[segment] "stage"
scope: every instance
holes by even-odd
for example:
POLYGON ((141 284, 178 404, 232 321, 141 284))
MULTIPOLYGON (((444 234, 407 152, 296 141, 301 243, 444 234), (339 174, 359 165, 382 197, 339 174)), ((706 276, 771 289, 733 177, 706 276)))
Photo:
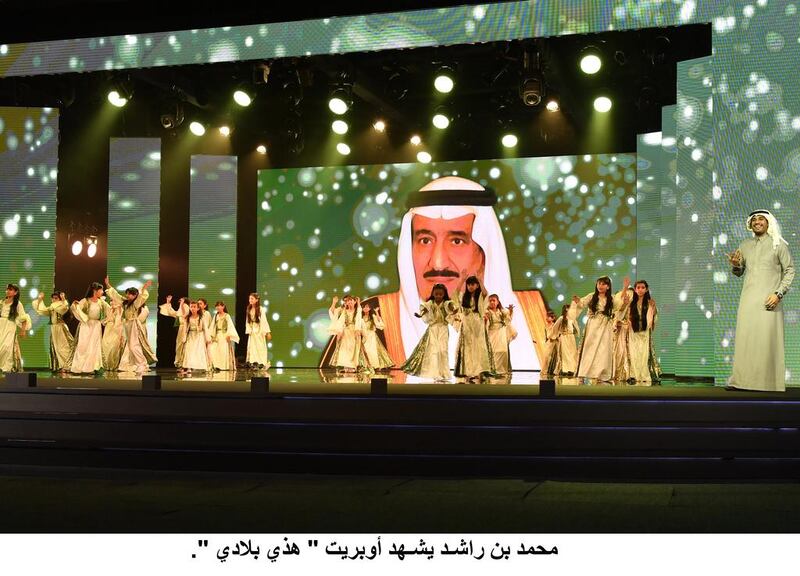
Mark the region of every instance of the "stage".
POLYGON ((102 378, 37 376, 37 387, 0 387, 0 464, 90 466, 129 468, 353 473, 492 476, 545 476, 553 478, 687 479, 692 478, 795 478, 800 476, 800 389, 779 393, 730 392, 710 383, 667 380, 656 386, 555 384, 555 395, 542 396, 537 372, 514 373, 507 384, 475 384, 393 383, 395 371, 389 374, 387 390, 373 389, 368 375, 336 376, 335 371, 275 368, 257 373, 215 374, 178 378, 174 370, 158 370, 160 389, 145 390, 136 375, 106 374, 102 378), (270 376, 268 383, 252 378, 270 376))
MULTIPOLYGON (((539 371, 514 371, 511 375, 489 379, 479 383, 453 378, 448 382, 436 382, 431 379, 409 376, 398 370, 350 373, 329 369, 307 368, 273 368, 257 371, 247 370, 215 372, 196 372, 190 376, 182 376, 174 369, 159 368, 145 374, 160 376, 161 393, 208 392, 217 394, 236 393, 251 393, 252 378, 269 378, 269 392, 274 395, 372 395, 371 380, 386 378, 388 396, 445 396, 512 397, 530 398, 542 395, 539 371)), ((800 387, 787 389, 786 393, 777 393, 746 391, 730 391, 706 378, 673 377, 654 383, 630 383, 626 382, 600 383, 577 378, 559 377, 554 378, 556 397, 573 398, 596 398, 601 397, 635 399, 670 398, 736 400, 747 399, 800 400, 800 387)), ((142 375, 131 372, 104 372, 101 376, 66 374, 56 374, 44 369, 28 370, 37 374, 37 389, 57 391, 79 390, 103 392, 142 390, 142 375)), ((5 383, 4 377, 0 377, 0 385, 5 383)))

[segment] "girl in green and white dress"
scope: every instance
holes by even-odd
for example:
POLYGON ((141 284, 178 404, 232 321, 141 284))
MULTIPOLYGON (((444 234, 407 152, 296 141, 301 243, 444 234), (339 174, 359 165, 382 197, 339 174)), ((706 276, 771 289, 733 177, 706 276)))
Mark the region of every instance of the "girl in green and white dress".
POLYGON ((19 299, 19 287, 14 284, 8 284, 6 290, 6 296, 0 305, 0 372, 14 372, 22 370, 22 359, 19 344, 18 334, 23 335, 31 326, 31 318, 25 311, 23 306, 19 299))
POLYGON ((213 320, 211 332, 211 341, 208 348, 210 360, 214 370, 221 371, 236 371, 236 365, 234 349, 234 345, 240 340, 233 318, 228 314, 226 306, 223 301, 218 301, 215 306, 216 312, 213 320))
POLYGON ((44 293, 40 292, 37 298, 33 303, 33 309, 38 315, 50 317, 50 369, 54 372, 64 372, 69 370, 74 352, 75 341, 64 319, 64 315, 69 312, 69 304, 64 293, 56 291, 52 293, 50 305, 44 305, 44 293))

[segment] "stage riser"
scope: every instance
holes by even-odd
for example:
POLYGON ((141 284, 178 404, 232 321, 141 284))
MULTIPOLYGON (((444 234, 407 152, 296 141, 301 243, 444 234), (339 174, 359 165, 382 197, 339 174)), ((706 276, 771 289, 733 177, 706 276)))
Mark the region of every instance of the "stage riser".
POLYGON ((748 400, 738 395, 729 400, 564 399, 415 396, 376 398, 365 396, 276 396, 242 393, 162 392, 33 389, 0 391, 0 464, 58 466, 98 466, 176 469, 397 474, 533 475, 570 478, 800 478, 800 400, 748 400))
POLYGON ((800 401, 749 401, 740 398, 724 401, 613 399, 553 399, 526 398, 514 399, 441 397, 397 397, 381 398, 337 396, 262 396, 246 394, 152 393, 65 391, 38 390, 21 392, 0 391, 0 416, 80 414, 86 418, 117 417, 146 420, 173 419, 227 421, 343 423, 422 425, 480 425, 521 426, 535 424, 586 426, 632 425, 721 426, 788 428, 800 427, 800 401))
POLYGON ((59 467, 69 471, 78 468, 216 472, 268 473, 362 475, 453 477, 486 477, 590 481, 716 481, 797 481, 800 477, 800 459, 742 458, 676 458, 530 457, 523 458, 499 457, 446 456, 428 457, 395 455, 295 454, 268 452, 205 452, 118 450, 82 450, 0 447, 0 465, 12 466, 17 473, 23 473, 29 466, 33 471, 47 469, 50 475, 57 476, 59 467))
POLYGON ((499 457, 554 456, 661 457, 749 457, 800 458, 800 430, 789 430, 691 427, 647 428, 534 426, 518 427, 408 427, 343 424, 339 425, 187 422, 106 421, 64 420, 28 418, 24 420, 0 419, 0 437, 6 446, 33 442, 43 447, 70 448, 88 450, 138 449, 188 451, 239 451, 330 453, 359 455, 380 454, 385 455, 499 457))

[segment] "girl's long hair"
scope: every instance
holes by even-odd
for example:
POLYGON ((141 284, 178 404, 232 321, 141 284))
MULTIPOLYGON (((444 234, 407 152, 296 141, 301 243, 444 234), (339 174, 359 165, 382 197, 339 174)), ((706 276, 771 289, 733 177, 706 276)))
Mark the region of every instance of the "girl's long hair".
POLYGON ((103 289, 103 285, 97 282, 92 282, 89 286, 87 290, 87 292, 85 298, 91 298, 96 290, 101 289, 103 289))
POLYGON ((228 313, 227 308, 224 302, 220 301, 218 301, 215 303, 215 307, 218 306, 222 306, 223 308, 223 312, 227 314, 228 313))
MULTIPOLYGON (((189 319, 190 319, 192 315, 191 310, 191 304, 194 303, 196 304, 196 301, 186 300, 184 302, 187 306, 188 311, 185 317, 186 322, 188 325, 189 319)), ((198 318, 202 318, 202 315, 198 305, 198 318)))
POLYGON ((435 290, 440 289, 444 292, 444 296, 443 301, 449 300, 449 295, 447 289, 445 285, 440 283, 436 283, 432 288, 431 292, 427 301, 434 301, 434 297, 433 294, 435 290))
POLYGON ((589 304, 589 308, 592 314, 596 314, 599 301, 600 294, 597 288, 597 283, 602 283, 607 285, 608 287, 606 294, 606 302, 601 314, 603 314, 610 318, 613 311, 612 288, 611 279, 607 276, 599 277, 595 286, 595 290, 589 304))
POLYGON ((122 304, 124 309, 128 308, 134 304, 135 300, 139 295, 139 290, 134 287, 130 287, 125 290, 125 294, 134 294, 134 300, 124 299, 122 304))
POLYGON ((11 320, 15 320, 18 315, 18 306, 20 297, 20 293, 19 288, 16 284, 10 283, 7 285, 7 289, 12 289, 16 292, 12 300, 11 306, 8 319, 11 320))
MULTIPOLYGON (((369 320, 373 320, 376 313, 374 307, 370 305, 369 313, 368 314, 368 318, 369 320)), ((362 316, 363 317, 364 312, 363 307, 369 304, 362 304, 361 310, 362 316)))
POLYGON ((474 311, 478 311, 479 298, 482 292, 482 288, 478 279, 476 276, 471 276, 466 279, 464 292, 461 303, 462 307, 471 309, 474 311), (468 284, 477 284, 477 288, 474 292, 470 293, 466 287, 468 284))
POLYGON ((642 298, 642 315, 640 319, 637 303, 638 304, 639 297, 635 290, 630 306, 630 313, 631 325, 634 332, 641 332, 647 330, 647 313, 649 305, 651 299, 649 290, 649 286, 647 282, 643 280, 637 280, 634 285, 642 284, 648 289, 642 298))
POLYGON ((253 297, 257 299, 255 304, 250 304, 249 301, 246 310, 246 322, 251 322, 250 311, 252 307, 255 312, 253 321, 260 324, 260 298, 259 294, 254 292, 249 294, 249 297, 253 297))

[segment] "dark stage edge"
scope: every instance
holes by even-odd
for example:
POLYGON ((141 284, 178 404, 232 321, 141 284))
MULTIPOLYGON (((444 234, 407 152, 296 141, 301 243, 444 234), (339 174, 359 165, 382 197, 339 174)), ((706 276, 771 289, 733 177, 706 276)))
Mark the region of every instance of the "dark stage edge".
POLYGON ((40 373, 36 388, 14 388, 0 384, 0 465, 121 468, 271 473, 410 474, 427 476, 514 477, 593 480, 613 479, 630 480, 664 479, 779 480, 800 478, 800 389, 781 393, 730 392, 710 384, 667 381, 652 387, 557 384, 554 397, 540 397, 540 386, 521 382, 538 380, 537 373, 515 373, 511 384, 392 384, 392 376, 385 394, 371 395, 369 378, 336 378, 334 370, 321 373, 314 369, 274 369, 260 373, 237 372, 235 381, 216 375, 176 379, 174 370, 160 370, 161 390, 144 390, 135 375, 107 375, 101 378, 55 378, 40 373), (251 390, 250 376, 270 376, 269 392, 251 390))

